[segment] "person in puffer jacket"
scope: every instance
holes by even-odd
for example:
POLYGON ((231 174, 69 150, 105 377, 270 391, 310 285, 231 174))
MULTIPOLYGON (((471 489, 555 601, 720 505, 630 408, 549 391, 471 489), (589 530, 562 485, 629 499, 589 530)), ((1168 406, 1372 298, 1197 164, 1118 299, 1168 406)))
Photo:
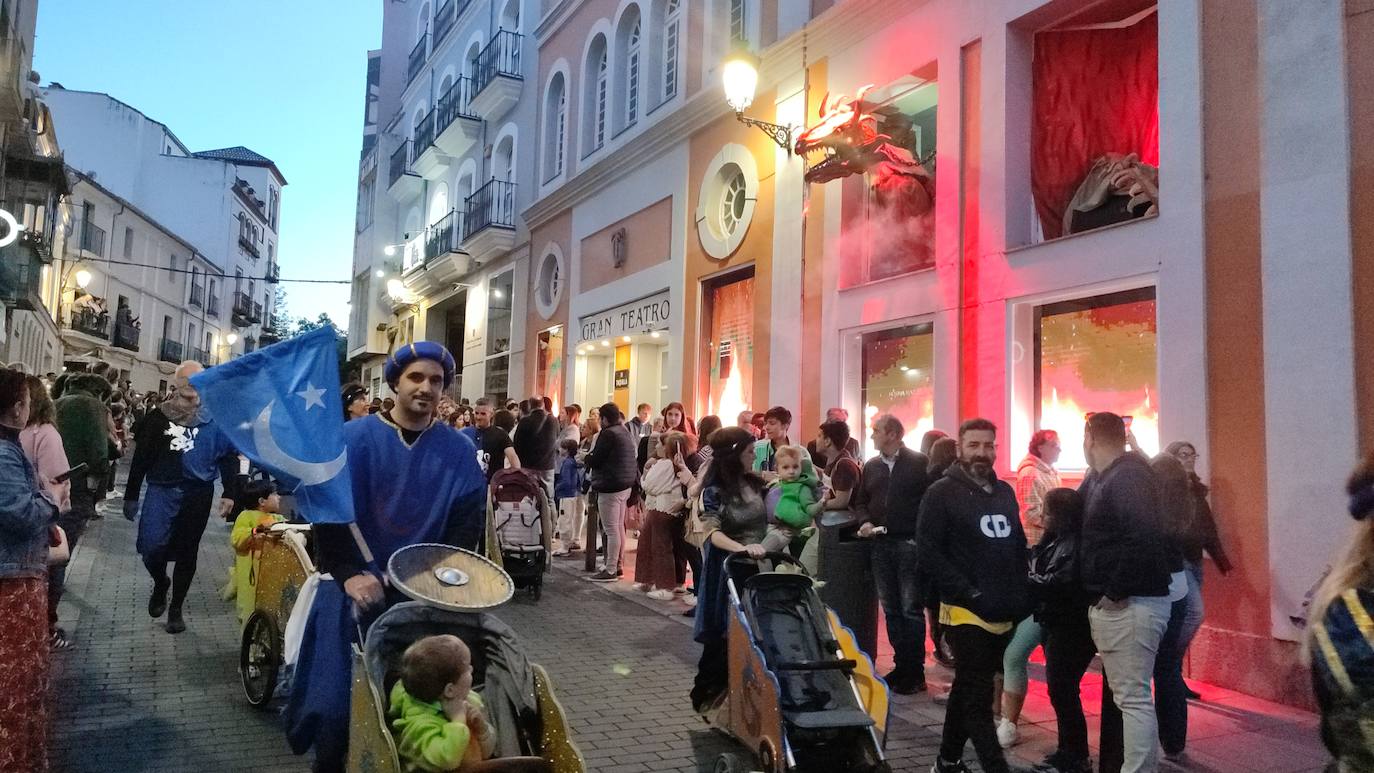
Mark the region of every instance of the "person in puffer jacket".
POLYGON ((1065 773, 1087 773, 1091 771, 1086 721, 1080 696, 1080 683, 1096 652, 1088 621, 1089 598, 1083 587, 1079 557, 1083 504, 1078 492, 1065 488, 1054 488, 1044 494, 1043 501, 1045 530, 1041 541, 1032 548, 1029 577, 1036 608, 1033 616, 1043 629, 1048 691, 1057 719, 1058 741, 1056 750, 1046 757, 1041 766, 1065 773))
POLYGON ((1010 769, 997 739, 992 708, 994 685, 1014 624, 1029 612, 1026 541, 1013 488, 995 476, 996 426, 986 419, 970 419, 962 424, 958 433, 959 461, 926 491, 921 503, 917 527, 918 564, 935 578, 941 599, 940 619, 954 655, 955 671, 935 773, 965 769, 961 760, 964 746, 971 740, 986 773, 1007 773, 1010 769))

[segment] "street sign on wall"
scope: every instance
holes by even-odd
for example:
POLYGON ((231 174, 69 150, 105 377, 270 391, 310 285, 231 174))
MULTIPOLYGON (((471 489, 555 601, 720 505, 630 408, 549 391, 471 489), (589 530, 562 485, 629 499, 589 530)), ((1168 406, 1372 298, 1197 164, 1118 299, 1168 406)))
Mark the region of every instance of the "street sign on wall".
POLYGON ((574 345, 584 342, 617 338, 621 336, 643 334, 653 331, 667 331, 671 317, 670 291, 665 289, 659 293, 615 308, 581 317, 578 326, 578 339, 574 345))

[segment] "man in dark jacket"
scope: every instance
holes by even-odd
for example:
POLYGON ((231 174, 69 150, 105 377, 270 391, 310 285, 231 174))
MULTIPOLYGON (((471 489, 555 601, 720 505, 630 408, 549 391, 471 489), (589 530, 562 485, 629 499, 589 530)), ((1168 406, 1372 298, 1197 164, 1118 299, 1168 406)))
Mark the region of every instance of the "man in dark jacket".
POLYGON ((971 740, 984 772, 1005 773, 1011 769, 998 742, 992 712, 994 682, 1015 624, 1029 612, 1026 541, 1013 488, 995 476, 996 426, 985 419, 977 418, 964 422, 959 429, 959 461, 927 490, 920 509, 918 539, 922 569, 934 577, 940 592, 940 621, 955 659, 955 674, 946 712, 942 742, 933 772, 966 771, 961 759, 965 744, 971 740))
POLYGON ((551 411, 551 402, 549 398, 532 397, 523 404, 522 415, 517 424, 513 440, 515 449, 521 468, 533 471, 543 484, 549 501, 553 503, 553 483, 559 427, 558 419, 551 411))
POLYGON ((1127 435, 1123 418, 1113 413, 1095 413, 1086 424, 1083 449, 1091 470, 1080 488, 1085 507, 1082 537, 1082 574, 1085 588, 1100 599, 1088 610, 1092 634, 1102 659, 1104 672, 1123 717, 1124 747, 1123 771, 1155 770, 1157 763, 1157 721, 1151 694, 1151 680, 1158 649, 1170 616, 1170 571, 1160 516, 1156 476, 1141 454, 1127 451, 1127 435))
POLYGON ((605 564, 603 569, 589 578, 598 582, 614 582, 620 577, 625 525, 624 520, 629 497, 637 476, 636 451, 636 438, 624 424, 622 414, 616 403, 606 403, 598 409, 602 426, 594 446, 585 459, 585 466, 594 473, 591 486, 597 497, 597 507, 602 530, 606 538, 605 564))
POLYGON ((873 438, 880 455, 865 464, 855 506, 864 515, 858 536, 873 538, 872 569, 886 620, 887 635, 894 653, 894 668, 885 678, 892 690, 900 694, 911 694, 925 690, 924 659, 924 618, 917 567, 917 519, 921 500, 928 486, 927 457, 904 446, 905 427, 894 415, 883 414, 873 422, 873 438))

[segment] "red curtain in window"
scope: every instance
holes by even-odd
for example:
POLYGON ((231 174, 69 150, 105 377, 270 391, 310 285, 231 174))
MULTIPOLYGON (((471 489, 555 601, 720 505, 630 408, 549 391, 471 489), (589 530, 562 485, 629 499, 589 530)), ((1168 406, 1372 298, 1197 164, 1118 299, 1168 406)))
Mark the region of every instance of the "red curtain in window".
POLYGON ((1033 71, 1032 189, 1046 239, 1061 236, 1064 211, 1095 159, 1109 152, 1138 154, 1144 163, 1159 165, 1158 68, 1157 12, 1124 29, 1050 30, 1036 34, 1033 71))

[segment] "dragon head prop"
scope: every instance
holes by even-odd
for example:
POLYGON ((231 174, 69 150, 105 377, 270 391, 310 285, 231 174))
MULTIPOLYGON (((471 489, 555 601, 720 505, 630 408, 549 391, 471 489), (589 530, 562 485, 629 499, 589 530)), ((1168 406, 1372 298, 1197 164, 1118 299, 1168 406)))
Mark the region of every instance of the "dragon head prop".
POLYGON ((861 175, 884 162, 914 166, 914 161, 908 152, 892 144, 892 138, 878 130, 878 118, 863 101, 865 94, 873 88, 871 84, 861 88, 853 98, 838 94, 833 101, 828 93, 821 101, 819 121, 801 133, 795 143, 794 152, 807 161, 806 183, 822 183, 852 175, 861 175), (818 153, 824 156, 816 161, 818 153))

